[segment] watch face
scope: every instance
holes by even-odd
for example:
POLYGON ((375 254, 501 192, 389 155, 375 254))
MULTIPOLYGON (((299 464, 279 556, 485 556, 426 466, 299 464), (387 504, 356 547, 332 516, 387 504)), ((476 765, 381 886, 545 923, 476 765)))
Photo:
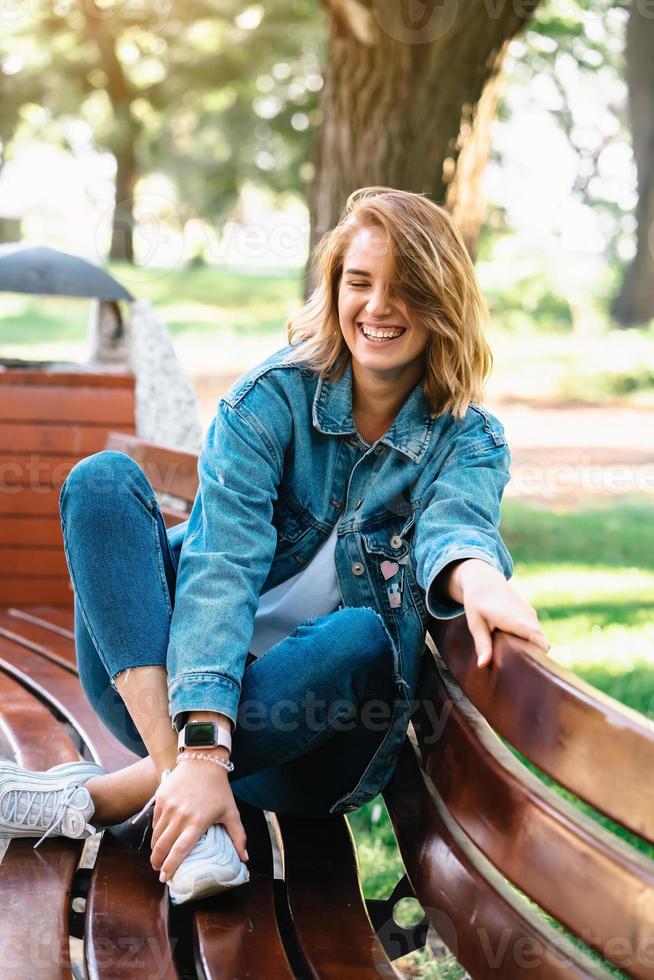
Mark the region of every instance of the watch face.
POLYGON ((192 722, 187 724, 185 735, 185 743, 187 747, 197 747, 214 745, 215 741, 214 722, 192 722))

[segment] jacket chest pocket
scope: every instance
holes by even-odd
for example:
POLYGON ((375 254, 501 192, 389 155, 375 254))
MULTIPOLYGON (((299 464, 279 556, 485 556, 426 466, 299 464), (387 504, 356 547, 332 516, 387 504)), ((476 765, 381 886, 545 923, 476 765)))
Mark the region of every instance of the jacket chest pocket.
POLYGON ((378 528, 361 532, 362 541, 369 560, 368 564, 385 607, 400 617, 410 612, 417 611, 421 619, 426 618, 426 610, 414 572, 411 554, 411 540, 416 516, 412 516, 399 531, 391 525, 391 521, 378 528))
POLYGON ((273 506, 272 523, 276 530, 279 545, 286 547, 292 546, 301 540, 311 528, 312 524, 305 509, 285 492, 280 490, 278 497, 273 506))

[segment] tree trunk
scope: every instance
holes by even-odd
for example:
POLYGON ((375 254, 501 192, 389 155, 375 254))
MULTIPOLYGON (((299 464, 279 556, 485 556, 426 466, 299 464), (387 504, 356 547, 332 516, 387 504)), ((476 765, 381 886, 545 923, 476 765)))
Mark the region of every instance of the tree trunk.
MULTIPOLYGON (((86 33, 97 45, 100 65, 107 75, 106 93, 111 104, 114 115, 111 146, 116 160, 115 202, 112 226, 112 236, 109 256, 111 260, 133 263, 134 259, 133 234, 134 226, 134 198, 136 182, 138 178, 137 144, 140 127, 131 110, 131 103, 138 93, 133 91, 117 52, 117 39, 121 29, 98 8, 94 0, 87 0, 84 7, 86 33)), ((119 11, 116 16, 120 18, 123 13, 119 11)))
MULTIPOLYGON (((475 128, 475 118, 485 85, 498 75, 508 42, 528 21, 539 0, 505 3, 498 0, 325 0, 329 31, 329 53, 322 104, 323 122, 315 146, 316 174, 310 195, 312 248, 324 232, 334 225, 349 193, 360 186, 383 185, 429 194, 436 202, 445 203, 448 184, 454 180, 462 148, 475 128)), ((457 195, 464 211, 462 188, 457 195)))
POLYGON ((637 173, 638 199, 636 210, 637 225, 636 254, 627 271, 619 294, 613 303, 612 314, 622 326, 633 326, 645 323, 654 317, 654 113, 651 108, 654 91, 654 19, 644 13, 637 4, 631 3, 626 36, 626 77, 629 94, 629 105, 634 155, 637 173))
POLYGON ((123 106, 116 113, 117 134, 114 145, 114 153, 116 161, 115 201, 111 235, 110 260, 134 263, 134 247, 133 243, 134 221, 134 199, 137 176, 137 162, 135 157, 134 144, 137 135, 136 128, 132 122, 129 106, 123 106))
MULTIPOLYGON (((462 235, 472 259, 476 261, 479 238, 486 211, 486 200, 483 191, 483 180, 490 156, 491 142, 491 127, 495 118, 502 89, 502 76, 499 69, 487 82, 478 103, 473 118, 470 122, 462 122, 459 143, 460 147, 453 178, 447 187, 446 204, 453 216, 462 235)), ((503 49, 498 58, 498 66, 502 64, 506 53, 503 49)))

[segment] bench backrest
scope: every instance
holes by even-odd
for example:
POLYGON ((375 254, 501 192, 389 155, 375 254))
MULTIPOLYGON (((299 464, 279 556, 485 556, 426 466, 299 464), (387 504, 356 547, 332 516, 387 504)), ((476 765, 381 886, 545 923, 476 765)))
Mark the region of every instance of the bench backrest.
POLYGON ((91 371, 11 370, 0 371, 0 567, 0 605, 39 603, 70 605, 72 600, 61 535, 58 501, 60 487, 71 468, 78 460, 104 448, 108 433, 118 427, 127 432, 134 432, 134 377, 126 373, 91 371))
MULTIPOLYGON (((654 819, 654 724, 593 688, 527 644, 503 634, 496 635, 493 665, 481 671, 476 666, 472 641, 463 617, 446 623, 431 621, 412 729, 396 773, 385 795, 411 885, 438 933, 473 977, 609 977, 603 958, 637 978, 654 977, 654 819), (590 808, 631 832, 631 842, 617 836, 594 817, 590 808), (505 741, 546 776, 540 779, 505 745, 505 741), (570 801, 573 795, 587 804, 584 811, 570 801), (551 788, 552 781, 565 788, 568 798, 551 788)), ((197 488, 197 457, 115 433, 106 444, 137 459, 157 492, 177 499, 163 508, 169 524, 186 518, 197 488)))

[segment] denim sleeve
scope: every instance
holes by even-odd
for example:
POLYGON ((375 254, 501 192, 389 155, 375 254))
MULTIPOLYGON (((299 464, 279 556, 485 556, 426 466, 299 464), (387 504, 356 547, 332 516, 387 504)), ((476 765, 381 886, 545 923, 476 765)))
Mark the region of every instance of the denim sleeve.
POLYGON ((225 713, 235 724, 244 668, 260 593, 275 554, 276 532, 272 522, 273 504, 282 478, 286 421, 282 413, 275 413, 274 425, 268 426, 242 403, 235 407, 222 399, 207 435, 198 463, 199 487, 189 520, 179 560, 167 659, 169 712, 177 729, 180 714, 196 709, 225 713))
POLYGON ((462 453, 448 462, 425 494, 417 522, 415 551, 418 583, 425 590, 427 610, 437 619, 453 618, 464 612, 461 605, 437 592, 434 582, 446 566, 453 562, 469 558, 478 558, 487 561, 510 579, 513 571, 512 559, 498 531, 502 493, 509 479, 510 454, 507 445, 486 445, 482 448, 462 453))

